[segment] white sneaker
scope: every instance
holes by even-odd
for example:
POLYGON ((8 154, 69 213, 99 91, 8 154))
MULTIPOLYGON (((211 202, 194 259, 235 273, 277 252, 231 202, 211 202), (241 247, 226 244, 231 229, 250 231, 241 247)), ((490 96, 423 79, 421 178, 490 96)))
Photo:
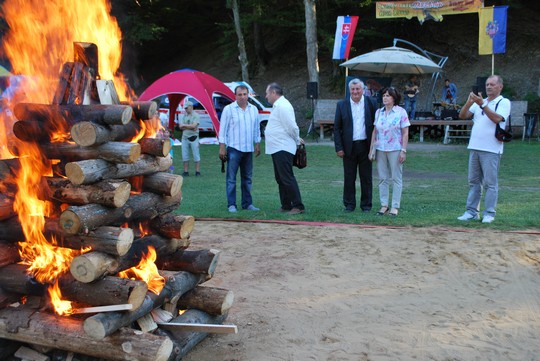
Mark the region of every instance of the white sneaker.
POLYGON ((482 223, 491 223, 493 222, 495 218, 493 216, 489 215, 485 215, 482 220, 482 223))
POLYGON ((461 221, 478 220, 480 219, 480 216, 478 214, 474 215, 467 211, 461 216, 456 218, 461 221))
POLYGON ((236 206, 232 205, 228 207, 228 211, 231 213, 236 213, 237 211, 237 210, 236 206))
POLYGON ((250 205, 246 208, 246 209, 250 211, 260 211, 260 209, 256 207, 252 204, 250 205))

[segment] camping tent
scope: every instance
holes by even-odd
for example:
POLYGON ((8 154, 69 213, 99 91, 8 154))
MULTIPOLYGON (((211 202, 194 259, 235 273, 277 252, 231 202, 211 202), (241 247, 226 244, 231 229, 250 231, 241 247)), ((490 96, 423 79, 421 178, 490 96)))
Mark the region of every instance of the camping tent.
POLYGON ((221 95, 233 101, 235 100, 234 93, 222 82, 206 73, 189 69, 182 69, 168 74, 160 78, 153 83, 140 95, 139 100, 152 100, 167 94, 169 101, 169 128, 173 130, 174 124, 174 117, 177 107, 182 99, 188 95, 196 99, 201 103, 208 113, 212 121, 216 135, 219 131, 219 120, 215 109, 213 105, 212 97, 214 93, 221 95))

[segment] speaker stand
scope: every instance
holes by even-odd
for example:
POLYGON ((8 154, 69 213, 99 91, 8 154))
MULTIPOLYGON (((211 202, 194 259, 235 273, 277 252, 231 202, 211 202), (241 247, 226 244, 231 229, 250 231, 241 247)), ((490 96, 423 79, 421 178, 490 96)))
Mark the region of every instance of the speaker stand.
POLYGON ((314 103, 315 101, 313 97, 311 99, 311 104, 312 116, 310 126, 309 128, 306 136, 308 136, 310 134, 312 135, 312 139, 318 142, 319 136, 319 134, 316 129, 315 124, 314 107, 314 103))

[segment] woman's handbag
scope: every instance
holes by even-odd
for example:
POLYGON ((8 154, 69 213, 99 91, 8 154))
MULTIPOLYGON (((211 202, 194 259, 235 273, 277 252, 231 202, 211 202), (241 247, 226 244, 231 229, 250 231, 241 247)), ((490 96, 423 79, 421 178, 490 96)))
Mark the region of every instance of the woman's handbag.
POLYGON ((298 167, 296 168, 302 169, 306 167, 307 165, 307 154, 305 146, 305 144, 300 144, 297 148, 296 152, 293 159, 293 166, 298 167))

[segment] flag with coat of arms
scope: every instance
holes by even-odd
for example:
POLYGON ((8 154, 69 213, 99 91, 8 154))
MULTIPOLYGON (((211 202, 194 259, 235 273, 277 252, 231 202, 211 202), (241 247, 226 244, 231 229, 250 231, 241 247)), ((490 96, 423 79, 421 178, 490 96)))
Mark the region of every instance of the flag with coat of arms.
POLYGON ((358 21, 358 16, 338 16, 337 23, 333 53, 333 59, 335 60, 348 59, 350 49, 358 21))
POLYGON ((507 18, 507 12, 508 6, 498 6, 479 9, 479 55, 484 55, 504 53, 506 52, 506 40, 507 18))

